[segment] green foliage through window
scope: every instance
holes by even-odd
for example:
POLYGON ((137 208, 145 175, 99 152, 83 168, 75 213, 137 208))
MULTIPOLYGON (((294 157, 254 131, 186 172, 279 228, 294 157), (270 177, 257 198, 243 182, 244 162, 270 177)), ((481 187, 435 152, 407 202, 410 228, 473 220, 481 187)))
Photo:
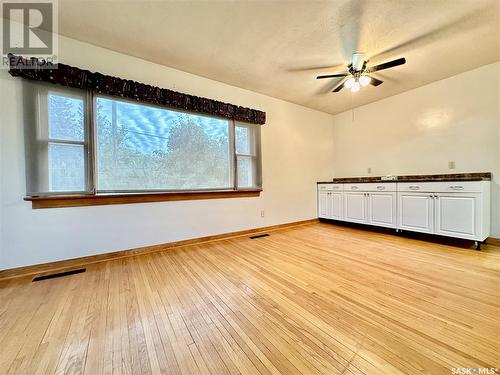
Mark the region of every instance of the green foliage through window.
POLYGON ((229 121, 167 110, 133 103, 117 101, 105 98, 96 98, 96 109, 98 190, 177 190, 227 188, 232 187, 229 133, 229 121))

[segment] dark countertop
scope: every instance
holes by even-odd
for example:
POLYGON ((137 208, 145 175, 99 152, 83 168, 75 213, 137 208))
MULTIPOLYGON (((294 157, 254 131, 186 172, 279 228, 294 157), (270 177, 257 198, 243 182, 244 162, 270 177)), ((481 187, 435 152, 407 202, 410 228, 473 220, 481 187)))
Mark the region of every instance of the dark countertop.
POLYGON ((381 177, 359 177, 335 178, 330 181, 317 182, 318 184, 325 183, 358 183, 381 182, 430 182, 453 181, 491 181, 491 172, 482 172, 480 173, 469 173, 447 174, 423 175, 416 175, 396 176, 398 180, 392 180, 386 181, 381 179, 381 177))

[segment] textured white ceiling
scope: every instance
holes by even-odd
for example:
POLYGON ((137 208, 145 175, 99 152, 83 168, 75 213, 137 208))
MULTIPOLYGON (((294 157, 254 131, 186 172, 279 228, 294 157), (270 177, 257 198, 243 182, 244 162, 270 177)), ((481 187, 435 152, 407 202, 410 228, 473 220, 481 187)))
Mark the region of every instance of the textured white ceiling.
POLYGON ((219 1, 59 0, 59 29, 63 35, 144 59, 333 114, 386 97, 493 62, 500 60, 500 0, 342 0, 320 1, 219 1), (330 93, 337 80, 315 80, 316 75, 342 71, 354 51, 365 52, 372 65, 400 57, 408 59, 406 65, 372 74, 385 82, 380 86, 364 88, 353 94, 345 89, 338 93, 330 93))

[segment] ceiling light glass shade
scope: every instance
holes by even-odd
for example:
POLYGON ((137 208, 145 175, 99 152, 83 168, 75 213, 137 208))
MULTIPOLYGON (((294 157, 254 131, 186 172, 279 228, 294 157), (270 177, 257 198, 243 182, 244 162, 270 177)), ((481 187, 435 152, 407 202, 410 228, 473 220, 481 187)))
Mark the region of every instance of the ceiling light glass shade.
POLYGON ((353 84, 356 82, 354 78, 349 78, 344 84, 344 86, 348 88, 352 88, 353 84))
POLYGON ((359 82, 355 81, 352 85, 350 89, 351 89, 352 92, 356 92, 360 90, 360 86, 359 82))
POLYGON ((364 75, 359 78, 359 82, 363 87, 368 85, 370 83, 371 79, 369 76, 364 75))

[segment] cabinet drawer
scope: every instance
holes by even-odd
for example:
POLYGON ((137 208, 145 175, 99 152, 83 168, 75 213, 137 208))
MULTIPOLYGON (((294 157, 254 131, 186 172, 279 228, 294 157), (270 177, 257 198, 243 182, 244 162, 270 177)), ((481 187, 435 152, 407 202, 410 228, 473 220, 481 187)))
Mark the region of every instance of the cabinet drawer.
POLYGON ((396 183, 359 183, 357 184, 344 184, 344 191, 359 191, 368 192, 383 191, 381 192, 387 191, 392 192, 396 191, 396 183))
POLYGON ((318 191, 325 191, 323 190, 332 191, 342 191, 343 189, 343 184, 335 184, 331 183, 333 184, 318 184, 318 191))
POLYGON ((407 182, 409 183, 404 182, 398 183, 397 186, 398 191, 407 192, 447 192, 445 193, 454 192, 481 192, 485 191, 489 181, 452 181, 448 182, 419 182, 415 183, 407 182))

